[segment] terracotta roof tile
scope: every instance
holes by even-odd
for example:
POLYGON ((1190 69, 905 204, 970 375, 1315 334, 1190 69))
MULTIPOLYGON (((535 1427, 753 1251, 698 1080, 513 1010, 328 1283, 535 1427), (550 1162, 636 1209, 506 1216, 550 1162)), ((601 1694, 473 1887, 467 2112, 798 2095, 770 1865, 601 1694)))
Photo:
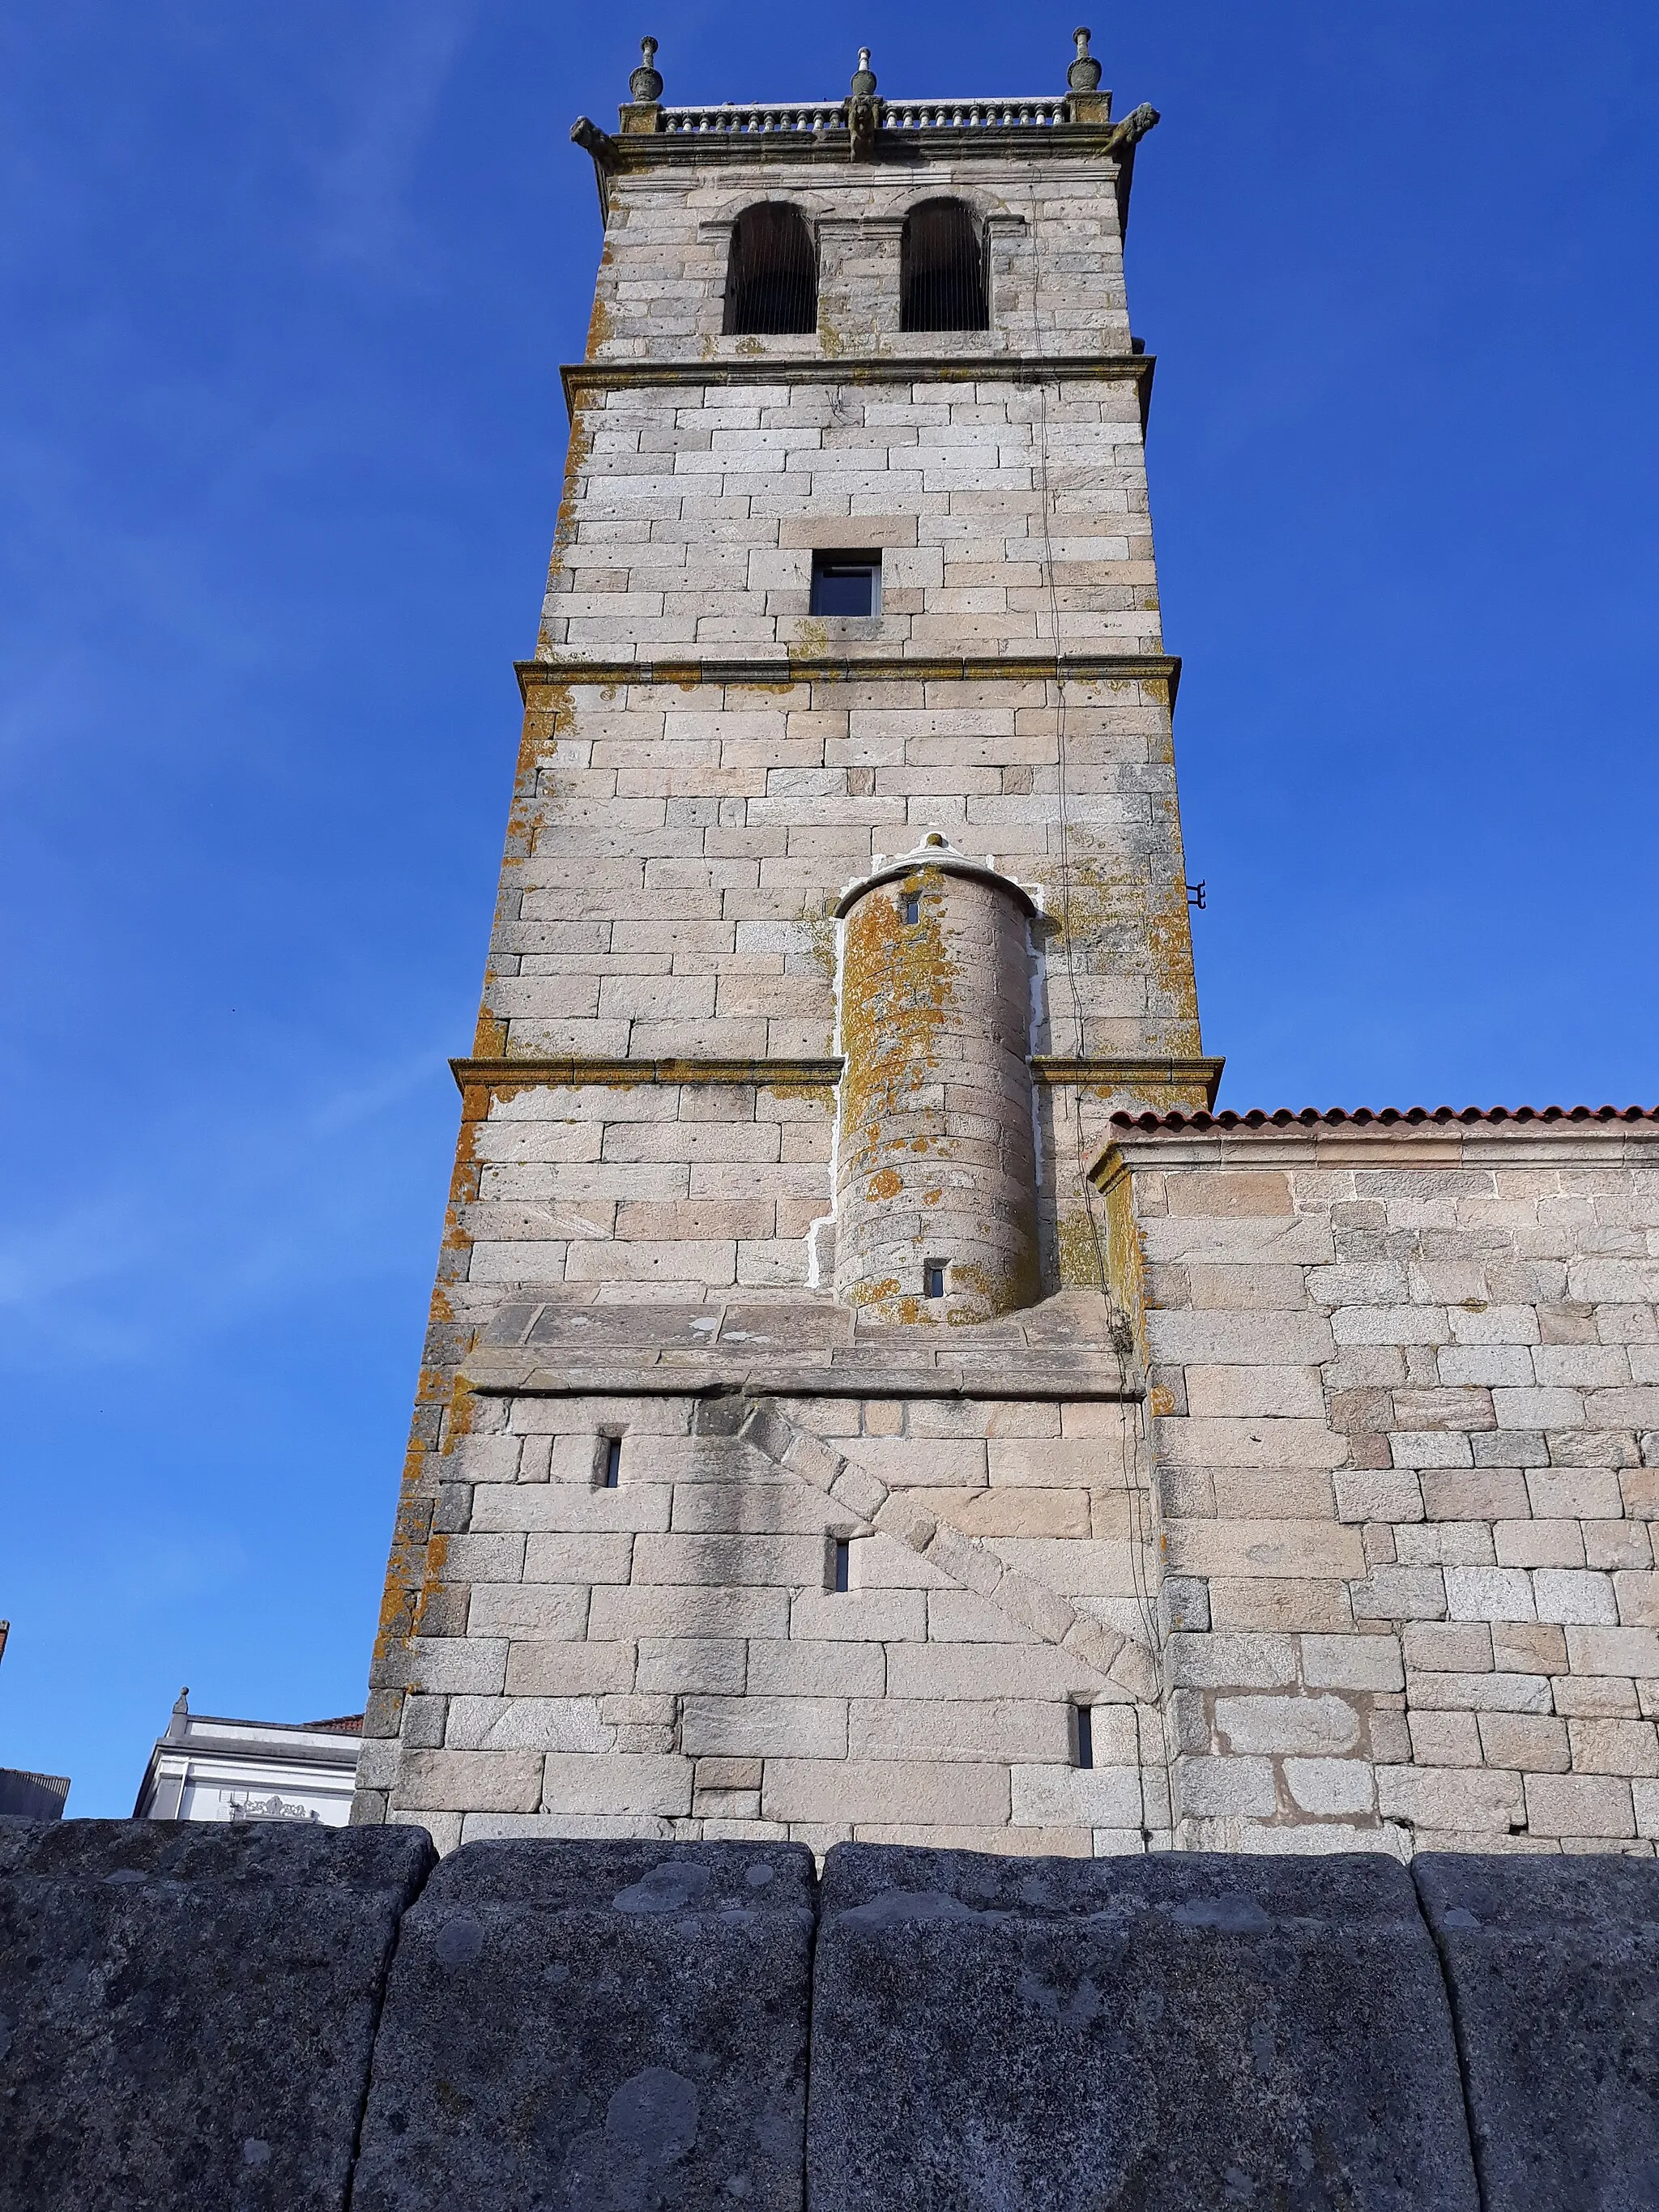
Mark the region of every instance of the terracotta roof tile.
POLYGON ((1524 1123, 1659 1122, 1659 1107, 1550 1106, 1542 1109, 1500 1107, 1454 1109, 1450 1107, 1369 1109, 1316 1109, 1182 1113, 1176 1110, 1164 1115, 1115 1113, 1111 1118, 1113 1127, 1146 1132, 1305 1127, 1332 1125, 1395 1127, 1399 1125, 1524 1123))

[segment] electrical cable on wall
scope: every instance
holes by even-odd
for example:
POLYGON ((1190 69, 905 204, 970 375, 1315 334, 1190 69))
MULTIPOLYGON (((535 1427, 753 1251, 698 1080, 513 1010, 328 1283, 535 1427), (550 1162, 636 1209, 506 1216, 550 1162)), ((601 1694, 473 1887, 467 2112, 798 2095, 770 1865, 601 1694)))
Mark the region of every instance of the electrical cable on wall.
MULTIPOLYGON (((1062 653, 1051 520, 1053 501, 1047 378, 1039 374, 1036 380, 1037 410, 1037 453, 1043 574, 1055 664, 1057 811, 1060 841, 1060 933, 1065 973, 1072 1002, 1077 1059, 1085 1059, 1084 1017, 1076 971, 1072 915, 1067 733, 1067 684, 1062 653)), ((1120 1466, 1133 1523, 1129 1551, 1134 1595, 1158 1689, 1162 1692, 1163 1675, 1157 1610, 1147 1573, 1152 1516, 1150 1480, 1142 1480, 1139 1424, 1132 1443, 1127 1420, 1119 1425, 1120 1466)), ((1073 1119, 1075 1163, 1103 1301, 1111 1306, 1109 1273, 1087 1168, 1083 1131, 1083 1087, 1080 1079, 1075 1089, 1073 1119)), ((1041 353, 1043 276, 1037 204, 1034 194, 1029 204, 1033 278, 1032 319, 1041 353)), ((1127 1397, 1128 1378, 1127 1357, 1114 1332, 1113 1349, 1127 1397)))

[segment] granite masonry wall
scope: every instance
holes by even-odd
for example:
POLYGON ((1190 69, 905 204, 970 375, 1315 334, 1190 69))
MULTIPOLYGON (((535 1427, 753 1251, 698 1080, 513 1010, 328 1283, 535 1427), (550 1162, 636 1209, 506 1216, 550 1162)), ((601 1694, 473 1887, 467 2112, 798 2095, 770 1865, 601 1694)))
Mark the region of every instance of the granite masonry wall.
POLYGON ((1097 1174, 1132 1212, 1145 1271, 1127 1295, 1144 1304, 1170 1648, 1169 1709, 1179 1843, 1200 1847, 1447 1849, 1653 1851, 1659 1830, 1659 1589, 1650 1539, 1659 1505, 1659 1121, 1630 1114, 1369 1120, 1281 1116, 1124 1127, 1097 1174))
MULTIPOLYGON (((1152 363, 1129 338, 1121 247, 1133 130, 1114 137, 1104 94, 1025 120, 913 129, 894 113, 872 162, 849 161, 845 127, 757 131, 635 106, 615 138, 592 132, 605 228, 586 360, 566 372, 571 447, 536 656, 520 669, 526 713, 507 845, 446 1237, 373 1677, 356 1817, 426 1824, 441 1845, 509 1833, 914 1838, 1090 1853, 1170 1838, 1149 1480, 1130 1330, 1105 1295, 1103 1214, 1083 1177, 1115 1109, 1202 1105, 1219 1073, 1199 1040, 1170 720, 1177 665, 1162 649, 1143 445, 1152 363), (931 837, 1030 903, 1028 976, 988 1000, 961 961, 912 959, 879 1019, 848 1024, 843 895, 931 837), (955 1225, 939 1302, 921 1297, 924 1250, 884 1256, 870 1314, 836 1302, 836 1133, 860 1051, 939 1117, 897 1178, 955 1225), (801 210, 817 253, 819 324, 809 336, 722 335, 730 224, 745 205, 782 198, 801 210), (967 202, 988 253, 989 329, 899 330, 902 228, 912 205, 945 194, 967 202), (851 547, 880 554, 880 614, 830 619, 809 610, 813 552, 851 547), (992 1009, 998 1111, 962 1079, 992 1009), (1078 1766, 1078 1709, 1093 1711, 1092 1767, 1078 1766), (981 1166, 1008 1216, 994 1221, 972 1186, 981 1166), (621 1440, 617 1486, 599 1481, 611 1437, 621 1440)), ((856 1205, 887 1202, 873 1171, 856 1205)))
POLYGON ((587 357, 566 373, 572 443, 536 656, 520 669, 526 706, 517 781, 445 1237, 374 1664, 355 1818, 426 1826, 441 1849, 506 1837, 922 1844, 1086 1856, 1195 1850, 1613 1849, 1650 1854, 1659 1834, 1659 1630, 1649 1535, 1658 1435, 1653 1118, 1249 1121, 1207 1115, 1220 1073, 1199 1030, 1170 720, 1178 665, 1163 651, 1143 445, 1152 362, 1130 337, 1121 260, 1129 155, 1104 96, 919 123, 896 109, 860 161, 835 108, 790 123, 630 106, 615 137, 591 130, 606 223, 587 357), (1028 931, 1029 1009, 920 932, 869 994, 847 909, 896 934, 931 853, 1006 884, 1028 931), (818 256, 819 325, 802 336, 721 335, 729 225, 744 205, 781 198, 801 210, 818 256), (990 328, 921 333, 896 328, 904 214, 941 193, 965 198, 987 243, 990 328), (830 619, 809 611, 814 551, 879 554, 881 612, 830 619), (887 1232, 866 1281, 836 1237, 915 1195, 908 1253, 887 1232))

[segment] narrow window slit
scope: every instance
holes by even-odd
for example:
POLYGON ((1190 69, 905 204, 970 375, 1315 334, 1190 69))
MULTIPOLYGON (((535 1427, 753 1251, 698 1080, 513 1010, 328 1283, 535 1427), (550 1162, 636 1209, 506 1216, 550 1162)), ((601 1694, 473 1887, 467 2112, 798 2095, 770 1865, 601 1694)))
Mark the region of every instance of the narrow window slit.
POLYGON ((622 1438, 613 1435, 601 1438, 599 1486, 608 1489, 619 1488, 622 1438))
POLYGON ((1075 1765, 1081 1769, 1091 1769, 1094 1764, 1093 1755, 1091 1710, 1088 1705, 1078 1705, 1073 1707, 1075 1745, 1075 1765))
POLYGON ((832 1588, 836 1593, 848 1593, 850 1589, 850 1539, 838 1538, 833 1540, 832 1588))
POLYGON ((923 1296, 928 1299, 942 1298, 945 1294, 945 1262, 941 1260, 930 1260, 924 1262, 923 1296))
POLYGON ((901 894, 901 921, 907 925, 919 924, 921 918, 921 893, 907 890, 901 894))

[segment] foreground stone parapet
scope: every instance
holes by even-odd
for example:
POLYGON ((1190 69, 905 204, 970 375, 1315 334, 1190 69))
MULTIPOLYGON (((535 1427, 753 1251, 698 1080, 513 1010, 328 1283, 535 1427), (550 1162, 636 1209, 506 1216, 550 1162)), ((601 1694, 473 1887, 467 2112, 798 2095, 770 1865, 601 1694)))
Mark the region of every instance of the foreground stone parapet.
POLYGON ((355 2212, 451 2212, 460 2204, 490 2212, 539 2205, 642 2212, 671 2204, 679 2212, 795 2212, 801 2203, 813 1890, 812 1855, 800 1845, 703 1844, 675 1849, 640 1842, 505 1842, 468 1844, 443 1863, 406 1921, 387 1995, 352 2201, 355 2212))
POLYGON ((1644 2212, 1659 2202, 1659 1875, 1626 1858, 1284 1856, 1167 1854, 1084 1861, 856 1844, 831 1850, 819 1888, 808 1850, 786 1842, 511 1841, 469 1844, 437 1866, 420 1830, 77 1821, 0 1824, 0 2212, 1644 2212))
POLYGON ((0 2205, 7 2212, 207 2206, 252 2212, 329 2212, 345 2205, 383 1979, 401 1915, 434 1861, 428 1838, 411 1828, 343 1831, 287 1823, 216 1825, 74 1820, 0 1826, 0 2205))
POLYGON ((1413 1869, 1424 1909, 1440 1948, 1455 2013, 1485 2212, 1535 2212, 1539 2206, 1603 2208, 1603 2212, 1633 2212, 1659 2203, 1659 1870, 1652 1863, 1610 1856, 1557 1857, 1422 1855, 1413 1869))
POLYGON ((855 1844, 831 1851, 825 1869, 813 2005, 813 2092, 807 2168, 813 2212, 863 2212, 902 2204, 914 2212, 957 2212, 969 2205, 1061 2208, 1132 2203, 1141 2212, 1254 2203, 1472 2212, 1478 2201, 1465 2129, 1451 2021, 1437 1958, 1405 1870, 1380 1858, 1241 1859, 1200 1855, 1096 1861, 1027 1861, 855 1844))

